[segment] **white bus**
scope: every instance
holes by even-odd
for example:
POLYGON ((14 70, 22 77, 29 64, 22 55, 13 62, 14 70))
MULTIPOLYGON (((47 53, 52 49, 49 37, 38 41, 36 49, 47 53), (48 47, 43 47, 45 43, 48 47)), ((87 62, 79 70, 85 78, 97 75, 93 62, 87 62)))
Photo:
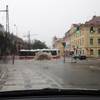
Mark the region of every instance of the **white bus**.
POLYGON ((36 53, 41 52, 45 52, 50 54, 53 59, 55 59, 60 58, 60 54, 59 56, 60 52, 58 49, 38 49, 32 50, 34 49, 30 50, 21 49, 19 52, 19 58, 22 59, 33 59, 35 57, 36 53))

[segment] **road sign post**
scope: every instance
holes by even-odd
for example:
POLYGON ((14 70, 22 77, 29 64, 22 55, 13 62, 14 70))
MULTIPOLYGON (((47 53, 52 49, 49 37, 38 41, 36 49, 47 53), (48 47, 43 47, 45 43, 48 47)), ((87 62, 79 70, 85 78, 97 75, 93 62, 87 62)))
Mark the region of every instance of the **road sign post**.
POLYGON ((62 44, 64 48, 64 58, 63 62, 65 63, 65 55, 66 57, 65 52, 66 43, 64 42, 62 42, 62 44))

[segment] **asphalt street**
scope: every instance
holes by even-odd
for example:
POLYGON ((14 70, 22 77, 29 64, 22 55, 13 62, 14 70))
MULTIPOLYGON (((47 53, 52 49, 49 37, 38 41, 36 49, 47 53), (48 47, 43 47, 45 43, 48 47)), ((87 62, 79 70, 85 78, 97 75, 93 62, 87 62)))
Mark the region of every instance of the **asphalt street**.
POLYGON ((75 88, 82 89, 100 89, 100 60, 91 60, 81 61, 77 61, 77 63, 71 62, 71 60, 67 58, 65 63, 63 63, 63 59, 56 60, 55 58, 55 60, 45 61, 47 60, 42 61, 30 60, 16 60, 14 65, 10 63, 9 63, 6 65, 8 69, 8 77, 2 80, 6 82, 2 85, 1 91, 19 90, 25 89, 25 90, 30 89, 34 89, 51 88, 59 88, 70 89, 72 88, 77 89, 75 88))

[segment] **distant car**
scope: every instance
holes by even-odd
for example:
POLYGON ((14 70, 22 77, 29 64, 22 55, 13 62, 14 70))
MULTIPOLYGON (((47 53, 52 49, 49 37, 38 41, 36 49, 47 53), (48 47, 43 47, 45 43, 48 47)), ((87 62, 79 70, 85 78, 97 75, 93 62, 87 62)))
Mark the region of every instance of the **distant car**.
POLYGON ((86 60, 88 58, 84 55, 80 55, 79 58, 81 60, 86 60))
POLYGON ((76 59, 82 60, 86 60, 88 58, 84 55, 74 55, 73 58, 76 59))
POLYGON ((74 55, 73 58, 75 59, 79 59, 79 55, 74 55))

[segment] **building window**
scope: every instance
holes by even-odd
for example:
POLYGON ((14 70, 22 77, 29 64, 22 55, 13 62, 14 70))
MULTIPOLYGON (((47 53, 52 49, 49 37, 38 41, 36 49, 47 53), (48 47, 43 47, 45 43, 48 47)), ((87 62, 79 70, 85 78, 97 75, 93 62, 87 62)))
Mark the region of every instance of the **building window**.
POLYGON ((90 41, 90 45, 93 45, 93 38, 91 38, 90 41))
POLYGON ((93 55, 93 49, 90 50, 90 55, 93 55))
POLYGON ((83 49, 83 53, 84 55, 84 51, 83 49))
POLYGON ((90 33, 96 32, 95 31, 93 26, 92 25, 90 28, 90 33))
POLYGON ((80 31, 80 26, 77 26, 76 28, 76 32, 79 31, 80 31))
POLYGON ((100 45, 100 39, 98 39, 98 45, 100 45))
POLYGON ((80 49, 79 55, 83 54, 82 53, 82 51, 80 49))
POLYGON ((98 28, 98 33, 100 33, 100 28, 98 28))
POLYGON ((100 50, 98 50, 98 56, 100 56, 100 50))
POLYGON ((79 36, 81 32, 80 31, 80 26, 77 26, 76 29, 77 36, 79 36))

